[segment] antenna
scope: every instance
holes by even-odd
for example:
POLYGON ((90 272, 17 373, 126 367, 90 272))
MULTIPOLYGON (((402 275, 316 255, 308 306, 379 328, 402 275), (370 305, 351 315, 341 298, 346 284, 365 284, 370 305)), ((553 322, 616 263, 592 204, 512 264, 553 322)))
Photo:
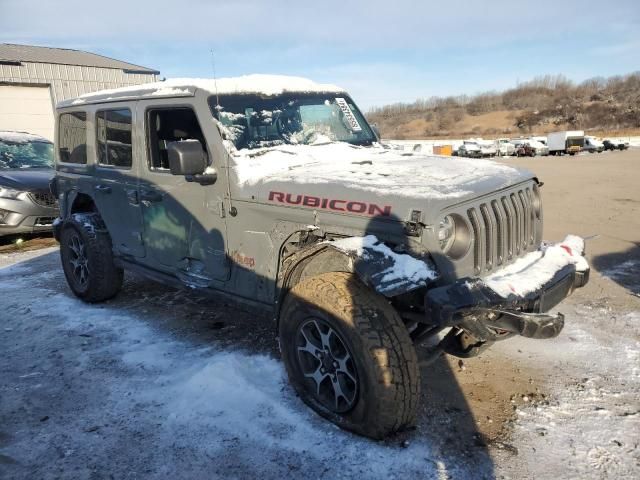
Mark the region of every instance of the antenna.
POLYGON ((216 96, 216 107, 220 106, 219 105, 219 99, 218 95, 217 82, 215 65, 215 61, 214 50, 210 48, 211 58, 211 64, 213 73, 214 85, 216 96))

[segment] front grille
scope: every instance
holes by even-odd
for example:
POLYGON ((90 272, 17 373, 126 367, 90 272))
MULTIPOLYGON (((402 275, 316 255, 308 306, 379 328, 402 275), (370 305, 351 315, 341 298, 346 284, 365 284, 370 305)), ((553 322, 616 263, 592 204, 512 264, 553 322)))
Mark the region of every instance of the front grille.
POLYGON ((525 253, 535 243, 535 216, 532 199, 533 193, 530 186, 519 190, 506 193, 498 198, 490 200, 468 209, 467 214, 474 233, 474 269, 476 275, 487 272, 506 264, 525 253))
POLYGON ((46 191, 40 191, 38 192, 30 192, 29 196, 33 202, 41 206, 54 208, 58 206, 57 200, 55 196, 51 193, 46 191))

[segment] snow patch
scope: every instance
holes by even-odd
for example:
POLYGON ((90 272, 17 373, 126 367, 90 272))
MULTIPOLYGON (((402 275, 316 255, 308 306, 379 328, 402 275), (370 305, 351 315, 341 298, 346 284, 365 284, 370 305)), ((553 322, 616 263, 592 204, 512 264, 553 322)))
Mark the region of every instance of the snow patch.
MULTIPOLYGON (((81 398, 72 414, 39 426, 38 435, 60 439, 65 449, 80 458, 120 471, 122 466, 113 464, 113 452, 117 452, 128 465, 153 467, 152 478, 205 477, 229 476, 243 478, 323 477, 327 478, 356 477, 385 479, 390 477, 465 478, 491 467, 463 459, 432 443, 428 432, 416 436, 405 448, 371 441, 340 430, 308 409, 288 385, 284 368, 278 360, 266 355, 224 350, 216 346, 201 347, 150 326, 140 313, 126 306, 88 305, 72 297, 64 286, 65 294, 56 291, 65 280, 59 267, 42 273, 43 266, 54 265, 50 263, 25 263, 3 270, 12 272, 13 276, 0 279, 0 309, 17 305, 30 311, 28 328, 34 328, 34 336, 39 335, 42 326, 53 328, 56 336, 85 341, 79 334, 89 335, 81 353, 64 352, 65 356, 74 355, 73 369, 64 373, 83 385, 81 398), (136 442, 136 451, 130 454, 121 452, 123 439, 136 442), (89 436, 86 429, 94 425, 100 427, 99 433, 89 436), (98 373, 98 380, 88 376, 98 373), (42 308, 43 297, 47 308, 42 308)), ((7 444, 2 453, 37 465, 41 459, 30 435, 7 444)))
POLYGON ((396 253, 383 243, 379 241, 375 235, 368 235, 363 237, 351 237, 338 240, 327 243, 340 250, 363 260, 374 260, 373 252, 379 252, 385 259, 390 260, 390 265, 375 276, 379 282, 378 292, 383 293, 392 290, 402 284, 407 283, 417 286, 425 286, 429 280, 433 280, 438 276, 435 270, 426 263, 407 254, 396 253))
POLYGON ((192 95, 192 89, 202 89, 213 95, 245 93, 261 94, 270 96, 281 94, 285 92, 344 92, 344 90, 336 85, 317 83, 305 78, 291 76, 256 74, 237 77, 214 79, 190 78, 180 78, 168 79, 162 82, 156 82, 88 93, 80 96, 76 99, 67 100, 60 102, 59 106, 75 105, 78 99, 84 101, 103 100, 127 98, 173 95, 192 95))
MULTIPOLYGON (((593 308, 581 305, 566 315, 565 329, 560 336, 552 341, 535 342, 525 339, 506 342, 498 347, 510 351, 526 350, 530 364, 541 363, 560 372, 551 382, 551 391, 547 402, 519 406, 514 434, 514 444, 519 450, 522 464, 535 473, 531 478, 552 478, 562 471, 562 478, 637 478, 638 436, 640 429, 640 406, 638 402, 640 386, 640 344, 638 340, 640 312, 634 311, 612 316, 613 312, 606 308, 593 308)), ((529 478, 524 473, 510 478, 529 478)))
POLYGON ((582 254, 584 250, 584 239, 574 235, 568 235, 562 243, 544 246, 538 251, 529 253, 508 266, 483 279, 484 283, 501 296, 506 298, 512 295, 524 296, 536 290, 552 279, 557 272, 564 267, 571 264, 575 265, 577 271, 585 271, 590 267, 582 254))
POLYGON ((385 196, 391 194, 414 198, 432 199, 437 198, 459 198, 475 193, 478 183, 489 181, 495 182, 495 189, 506 187, 526 178, 522 170, 487 160, 433 156, 418 154, 404 154, 400 151, 386 149, 379 145, 365 147, 355 146, 341 141, 319 145, 286 145, 267 148, 230 150, 233 170, 240 188, 273 182, 308 184, 338 184, 346 188, 366 191, 385 196))
POLYGON ((7 131, 0 131, 0 141, 16 143, 43 142, 50 143, 50 141, 45 138, 38 135, 25 132, 7 131))

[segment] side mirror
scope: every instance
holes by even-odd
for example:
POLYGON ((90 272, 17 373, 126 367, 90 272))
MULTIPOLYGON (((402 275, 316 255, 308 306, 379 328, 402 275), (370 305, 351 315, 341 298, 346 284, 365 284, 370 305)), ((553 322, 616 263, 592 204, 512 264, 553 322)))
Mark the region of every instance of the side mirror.
POLYGON ((176 175, 191 176, 201 174, 205 171, 207 164, 206 155, 200 142, 195 139, 170 142, 167 146, 167 150, 170 169, 172 175, 176 175))

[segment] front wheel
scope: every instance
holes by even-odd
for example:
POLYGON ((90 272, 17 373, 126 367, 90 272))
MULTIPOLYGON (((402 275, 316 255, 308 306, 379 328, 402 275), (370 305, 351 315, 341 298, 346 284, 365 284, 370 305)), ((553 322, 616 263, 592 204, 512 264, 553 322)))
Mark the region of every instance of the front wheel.
POLYGON ((113 258, 111 239, 102 222, 100 216, 96 213, 74 214, 64 223, 60 238, 60 252, 63 269, 68 283, 71 289, 76 296, 87 302, 100 302, 115 296, 122 286, 123 278, 123 270, 116 267, 113 258))
POLYGON ((405 326, 396 312, 383 297, 372 291, 350 273, 331 272, 309 278, 296 285, 285 298, 280 317, 279 332, 281 352, 291 383, 304 402, 321 415, 343 428, 368 437, 379 439, 414 424, 419 393, 419 369, 415 350, 405 326))

